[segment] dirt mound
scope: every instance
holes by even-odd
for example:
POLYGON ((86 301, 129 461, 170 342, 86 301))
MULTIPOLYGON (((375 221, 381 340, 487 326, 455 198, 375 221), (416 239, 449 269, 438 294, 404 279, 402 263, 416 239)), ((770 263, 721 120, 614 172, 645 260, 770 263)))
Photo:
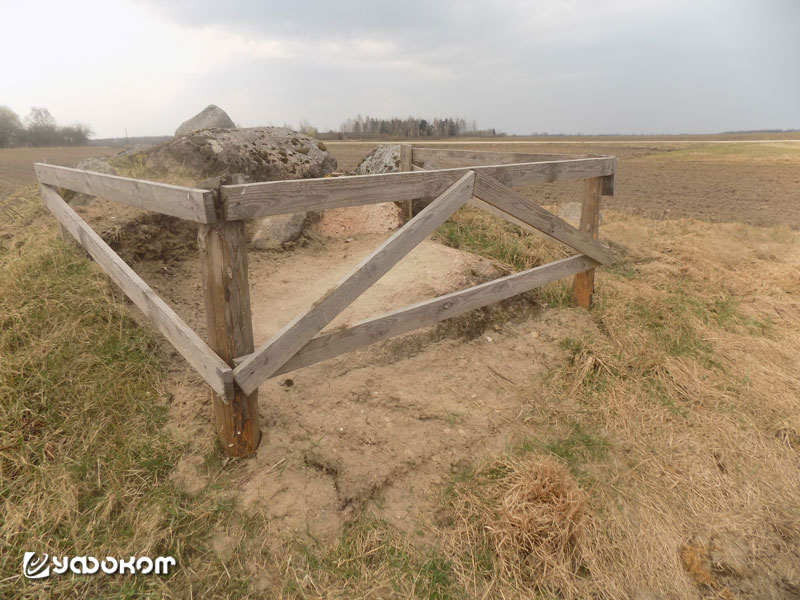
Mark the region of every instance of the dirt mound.
POLYGON ((184 259, 188 254, 197 252, 197 227, 194 223, 170 216, 153 213, 146 213, 114 225, 107 226, 98 232, 101 236, 127 263, 132 264, 142 261, 156 261, 167 262, 184 259))

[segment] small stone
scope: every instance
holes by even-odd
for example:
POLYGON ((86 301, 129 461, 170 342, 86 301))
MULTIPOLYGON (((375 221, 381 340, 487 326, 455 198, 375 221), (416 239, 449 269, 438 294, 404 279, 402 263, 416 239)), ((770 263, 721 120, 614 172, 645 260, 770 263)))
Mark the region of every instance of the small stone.
POLYGON ((308 213, 303 212, 287 215, 278 215, 262 218, 256 221, 251 239, 251 243, 254 248, 262 250, 278 249, 287 243, 295 241, 300 238, 304 231, 308 213))

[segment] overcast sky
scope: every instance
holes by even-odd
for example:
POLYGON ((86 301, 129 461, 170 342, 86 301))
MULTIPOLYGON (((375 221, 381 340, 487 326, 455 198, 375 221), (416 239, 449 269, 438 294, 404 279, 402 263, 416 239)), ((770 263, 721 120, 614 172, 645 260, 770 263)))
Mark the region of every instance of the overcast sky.
POLYGON ((717 132, 727 130, 800 127, 800 0, 486 0, 326 1, 104 0, 36 1, 0 0, 3 25, 0 37, 0 102, 24 117, 33 105, 47 107, 59 123, 84 122, 102 137, 171 134, 181 122, 211 103, 220 105, 241 126, 294 124, 304 118, 321 129, 336 128, 342 121, 357 114, 377 116, 457 116, 512 133, 551 132, 574 133, 717 132))

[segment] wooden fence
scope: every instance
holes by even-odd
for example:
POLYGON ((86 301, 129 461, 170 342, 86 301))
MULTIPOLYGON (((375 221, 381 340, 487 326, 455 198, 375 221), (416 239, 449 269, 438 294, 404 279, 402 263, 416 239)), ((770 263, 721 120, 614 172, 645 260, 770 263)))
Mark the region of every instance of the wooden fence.
POLYGON ((44 204, 55 215, 63 234, 71 234, 212 388, 216 430, 223 446, 232 457, 253 454, 261 439, 257 403, 258 387, 268 379, 513 296, 573 274, 573 303, 586 308, 590 307, 595 266, 613 261, 609 248, 598 241, 599 210, 601 195, 613 195, 617 158, 605 156, 508 153, 420 148, 402 145, 399 173, 226 185, 213 190, 187 188, 37 163, 35 168, 44 204), (393 201, 410 203, 421 198, 431 202, 358 265, 331 290, 257 349, 253 344, 244 220, 264 216, 393 201), (577 250, 577 255, 368 319, 339 331, 319 335, 328 324, 464 204, 471 203, 522 227, 545 235, 577 250), (204 341, 138 276, 62 198, 59 187, 197 222, 209 342, 204 341), (576 228, 516 192, 513 187, 574 180, 585 180, 580 226, 576 228))

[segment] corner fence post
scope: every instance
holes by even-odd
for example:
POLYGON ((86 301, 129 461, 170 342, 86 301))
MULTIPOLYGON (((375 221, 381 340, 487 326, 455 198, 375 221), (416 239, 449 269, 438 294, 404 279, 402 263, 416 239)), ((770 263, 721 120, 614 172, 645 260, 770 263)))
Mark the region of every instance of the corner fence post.
MULTIPOLYGON (((229 366, 234 367, 234 358, 252 353, 254 348, 250 301, 248 273, 247 244, 244 221, 225 221, 222 217, 220 192, 217 188, 215 202, 219 219, 216 223, 199 225, 198 238, 206 313, 209 345, 229 366)), ((212 392, 215 426, 221 445, 229 456, 242 457, 253 454, 258 447, 261 437, 258 410, 258 390, 247 396, 234 382, 232 394, 224 398, 212 392)))
MULTIPOLYGON (((597 240, 599 236, 600 203, 604 182, 604 177, 594 177, 585 180, 584 194, 582 202, 582 208, 579 229, 591 235, 593 239, 597 240)), ((587 309, 591 306, 594 287, 594 268, 574 276, 572 301, 573 305, 587 309)))
MULTIPOLYGON (((400 144, 400 157, 399 172, 409 172, 413 171, 413 153, 412 146, 407 144, 400 144)), ((413 219, 413 200, 408 200, 407 211, 407 220, 413 219)))

